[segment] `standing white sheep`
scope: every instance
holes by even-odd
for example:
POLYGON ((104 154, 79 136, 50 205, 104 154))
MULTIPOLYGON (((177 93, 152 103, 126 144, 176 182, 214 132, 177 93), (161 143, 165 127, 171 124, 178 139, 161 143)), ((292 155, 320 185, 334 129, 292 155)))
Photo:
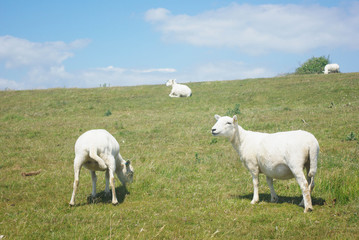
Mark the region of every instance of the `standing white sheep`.
POLYGON ((339 65, 337 64, 327 64, 324 68, 324 69, 323 73, 326 74, 332 73, 339 72, 339 65))
POLYGON ((95 197, 96 193, 96 185, 97 177, 95 171, 106 171, 105 177, 106 179, 106 184, 105 191, 108 195, 110 192, 109 185, 111 186, 112 194, 112 204, 116 205, 118 202, 115 190, 115 182, 114 175, 116 174, 120 181, 125 187, 127 182, 132 182, 134 172, 130 162, 123 159, 119 152, 120 147, 115 138, 108 132, 102 129, 98 129, 96 130, 91 130, 84 133, 78 138, 75 144, 74 175, 73 193, 69 204, 73 206, 75 203, 75 196, 79 183, 79 175, 82 166, 90 170, 92 178, 92 197, 95 197))
POLYGON ((172 89, 169 95, 171 97, 188 97, 192 96, 192 92, 190 88, 188 86, 181 84, 176 83, 175 79, 171 79, 167 81, 166 86, 172 86, 172 89))
POLYGON ((238 123, 237 116, 232 117, 215 115, 216 123, 212 128, 212 134, 215 136, 223 136, 228 138, 232 145, 239 155, 241 160, 252 176, 254 188, 254 195, 251 204, 256 204, 259 200, 258 188, 259 180, 259 174, 262 173, 266 175, 266 179, 270 189, 271 195, 271 202, 277 202, 278 198, 273 186, 273 179, 282 179, 280 180, 290 179, 294 177, 298 183, 302 192, 303 200, 300 205, 304 205, 304 212, 313 211, 311 196, 311 192, 314 187, 314 178, 317 168, 317 160, 319 152, 319 145, 317 140, 311 133, 304 131, 298 131, 280 132, 272 134, 248 131, 244 130, 238 123), (304 167, 307 171, 307 178, 303 172, 304 167))

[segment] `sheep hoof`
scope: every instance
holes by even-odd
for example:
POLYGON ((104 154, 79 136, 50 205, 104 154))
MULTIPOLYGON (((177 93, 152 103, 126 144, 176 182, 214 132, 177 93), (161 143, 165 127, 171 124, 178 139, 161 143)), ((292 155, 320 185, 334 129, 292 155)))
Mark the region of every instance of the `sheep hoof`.
POLYGON ((311 212, 313 211, 313 208, 305 208, 304 211, 304 213, 311 212))
POLYGON ((111 203, 115 206, 116 205, 118 205, 118 201, 114 202, 111 203))

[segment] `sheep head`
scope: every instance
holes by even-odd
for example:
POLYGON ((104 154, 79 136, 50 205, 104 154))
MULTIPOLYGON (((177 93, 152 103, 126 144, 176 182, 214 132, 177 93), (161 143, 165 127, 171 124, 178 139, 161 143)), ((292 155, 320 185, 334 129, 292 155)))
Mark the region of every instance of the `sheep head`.
POLYGON ((170 79, 166 82, 166 86, 173 86, 171 85, 175 84, 175 80, 177 79, 170 79))
POLYGON ((233 118, 226 116, 224 116, 222 117, 216 114, 215 117, 216 121, 217 120, 216 124, 212 127, 212 135, 215 136, 221 136, 229 138, 232 138, 235 133, 236 130, 238 125, 238 120, 236 115, 233 116, 233 118))
POLYGON ((118 172, 117 170, 117 175, 119 179, 122 183, 122 184, 131 183, 133 180, 134 170, 132 166, 130 161, 128 160, 121 164, 121 168, 118 172))

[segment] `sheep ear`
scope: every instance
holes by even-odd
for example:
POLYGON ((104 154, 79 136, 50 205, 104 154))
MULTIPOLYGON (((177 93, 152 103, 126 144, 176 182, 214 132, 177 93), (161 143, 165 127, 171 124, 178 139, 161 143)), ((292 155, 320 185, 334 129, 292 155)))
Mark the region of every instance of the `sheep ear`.
POLYGON ((221 116, 216 114, 214 115, 216 116, 214 116, 217 121, 219 120, 220 117, 221 119, 221 116))
POLYGON ((234 124, 238 124, 238 119, 236 115, 234 115, 233 118, 233 122, 234 124))
POLYGON ((131 163, 130 160, 127 160, 125 164, 127 168, 131 163))

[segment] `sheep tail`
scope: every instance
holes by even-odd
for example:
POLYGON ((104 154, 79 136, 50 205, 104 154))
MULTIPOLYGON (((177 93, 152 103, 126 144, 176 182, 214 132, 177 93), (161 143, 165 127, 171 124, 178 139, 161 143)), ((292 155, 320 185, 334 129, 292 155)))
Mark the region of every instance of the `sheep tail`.
POLYGON ((319 153, 319 145, 317 141, 315 139, 315 143, 311 144, 313 145, 311 147, 310 145, 309 152, 310 168, 307 176, 311 178, 315 176, 317 169, 317 164, 319 153))

